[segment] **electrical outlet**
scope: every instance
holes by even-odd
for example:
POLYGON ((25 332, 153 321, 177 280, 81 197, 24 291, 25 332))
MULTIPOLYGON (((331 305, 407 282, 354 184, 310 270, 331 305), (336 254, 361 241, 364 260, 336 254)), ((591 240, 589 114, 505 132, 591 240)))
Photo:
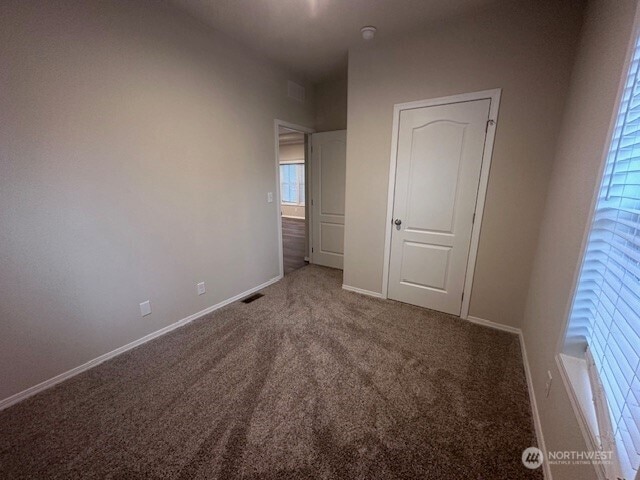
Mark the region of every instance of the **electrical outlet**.
POLYGON ((200 295, 206 293, 206 289, 205 284, 204 282, 201 282, 197 284, 197 294, 200 295))
POLYGON ((267 201, 268 203, 272 203, 273 201, 273 192, 268 192, 267 195, 267 201))
POLYGON ((142 303, 140 303, 140 312, 143 317, 151 314, 151 308, 150 301, 146 301, 142 303))
POLYGON ((547 375, 548 378, 546 383, 545 390, 545 395, 547 399, 549 396, 553 378, 550 370, 548 370, 547 375))

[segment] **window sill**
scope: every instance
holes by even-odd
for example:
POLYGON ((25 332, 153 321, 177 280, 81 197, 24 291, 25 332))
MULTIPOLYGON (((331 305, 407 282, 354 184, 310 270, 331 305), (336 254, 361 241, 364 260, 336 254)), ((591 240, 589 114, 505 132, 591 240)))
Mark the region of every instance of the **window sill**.
MULTIPOLYGON (((588 368, 586 360, 577 358, 562 353, 557 355, 556 360, 564 384, 569 396, 571 404, 577 419, 588 449, 595 451, 600 450, 599 431, 595 405, 593 400, 594 396, 589 375, 588 368)), ((602 465, 594 465, 598 478, 606 480, 606 473, 602 465)))

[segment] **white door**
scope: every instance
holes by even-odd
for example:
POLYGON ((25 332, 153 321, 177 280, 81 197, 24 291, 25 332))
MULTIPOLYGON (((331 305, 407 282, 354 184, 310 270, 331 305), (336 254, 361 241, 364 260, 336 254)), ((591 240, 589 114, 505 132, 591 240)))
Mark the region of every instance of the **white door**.
POLYGON ((311 135, 312 151, 311 163, 312 199, 312 242, 311 263, 342 269, 343 265, 345 195, 346 155, 346 130, 318 133, 311 135))
POLYGON ((478 100, 405 110, 401 111, 398 134, 396 178, 393 212, 388 297, 397 300, 460 316, 475 210, 490 106, 490 99, 478 100))

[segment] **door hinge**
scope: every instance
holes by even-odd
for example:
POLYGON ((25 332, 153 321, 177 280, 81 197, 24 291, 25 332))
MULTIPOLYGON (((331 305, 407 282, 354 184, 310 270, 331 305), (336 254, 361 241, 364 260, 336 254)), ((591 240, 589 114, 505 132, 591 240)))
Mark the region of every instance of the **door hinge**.
POLYGON ((464 299, 464 293, 463 291, 461 298, 462 302, 464 299))
POLYGON ((472 222, 473 225, 475 223, 476 213, 473 213, 472 222))
POLYGON ((488 131, 488 127, 494 125, 495 125, 495 120, 491 119, 489 119, 486 124, 485 133, 488 131))
POLYGON ((315 205, 314 204, 314 200, 312 198, 311 200, 311 206, 315 205))
POLYGON ((311 251, 313 253, 314 253, 314 249, 312 246, 311 251))

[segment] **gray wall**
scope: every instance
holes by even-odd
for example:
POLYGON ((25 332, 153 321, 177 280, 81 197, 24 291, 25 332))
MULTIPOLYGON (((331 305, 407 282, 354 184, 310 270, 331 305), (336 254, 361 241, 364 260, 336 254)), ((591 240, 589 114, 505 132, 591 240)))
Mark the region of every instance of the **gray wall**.
MULTIPOLYGON (((565 322, 572 297, 574 278, 581 260, 580 253, 591 209, 594 192, 600 180, 599 176, 604 154, 608 145, 607 136, 612 117, 615 113, 616 96, 623 71, 624 58, 631 35, 636 0, 594 0, 589 6, 571 84, 553 167, 522 326, 547 448, 551 450, 578 450, 584 448, 584 443, 566 392, 555 363, 555 356, 564 334, 565 322), (554 378, 549 398, 544 395, 547 369, 551 371, 554 378)), ((554 480, 572 479, 583 480, 595 478, 593 467, 552 466, 554 480)))
POLYGON ((443 25, 426 33, 386 43, 375 40, 349 52, 345 257, 344 284, 375 292, 381 292, 393 104, 496 88, 503 90, 470 307, 470 315, 518 327, 522 318, 553 154, 583 9, 581 2, 545 2, 508 2, 499 8, 443 25))
POLYGON ((315 130, 319 132, 342 130, 347 129, 347 94, 348 88, 346 71, 343 76, 327 80, 315 85, 314 91, 316 103, 315 130))
POLYGON ((278 270, 276 221, 280 205, 266 203, 267 191, 276 192, 274 118, 314 126, 313 96, 303 105, 286 97, 288 73, 259 58, 163 2, 113 1, 3 1, 0 7, 0 242, 0 400, 277 276, 278 270), (140 318, 138 303, 151 299, 153 315, 140 318), (195 283, 206 281, 208 293, 197 297, 195 283))

